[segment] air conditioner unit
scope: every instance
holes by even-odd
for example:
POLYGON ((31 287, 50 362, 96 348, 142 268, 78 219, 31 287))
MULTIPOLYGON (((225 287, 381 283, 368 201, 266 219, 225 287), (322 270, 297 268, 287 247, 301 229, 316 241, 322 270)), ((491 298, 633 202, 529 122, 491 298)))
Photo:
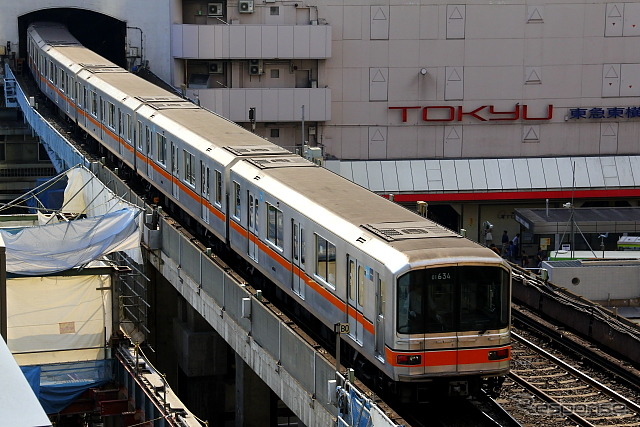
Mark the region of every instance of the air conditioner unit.
POLYGON ((252 0, 239 0, 238 6, 240 14, 241 13, 253 13, 254 11, 254 1, 252 0))
POLYGON ((208 3, 208 7, 207 10, 208 16, 215 17, 222 17, 224 13, 223 8, 224 7, 223 3, 208 3))
POLYGON ((263 66, 263 61, 258 59, 253 59, 249 60, 249 75, 260 75, 264 73, 263 66))
POLYGON ((219 61, 212 61, 214 62, 209 62, 208 65, 209 74, 222 74, 224 71, 224 67, 223 62, 219 61))

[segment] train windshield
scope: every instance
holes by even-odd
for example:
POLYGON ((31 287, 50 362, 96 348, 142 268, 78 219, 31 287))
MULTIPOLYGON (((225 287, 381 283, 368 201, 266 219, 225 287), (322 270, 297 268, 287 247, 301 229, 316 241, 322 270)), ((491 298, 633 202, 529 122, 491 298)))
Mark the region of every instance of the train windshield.
POLYGON ((445 332, 477 331, 483 333, 489 330, 508 327, 509 301, 509 273, 500 267, 471 266, 455 266, 411 271, 400 277, 397 284, 397 332, 405 334, 415 334, 445 332))

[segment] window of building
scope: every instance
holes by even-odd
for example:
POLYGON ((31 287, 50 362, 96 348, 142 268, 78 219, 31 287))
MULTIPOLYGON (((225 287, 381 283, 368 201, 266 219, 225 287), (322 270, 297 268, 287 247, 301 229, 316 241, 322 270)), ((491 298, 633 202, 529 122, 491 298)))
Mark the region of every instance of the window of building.
POLYGON ((233 213, 234 217, 238 219, 240 218, 241 210, 241 195, 240 193, 241 189, 240 184, 234 181, 233 183, 234 191, 234 208, 233 213))
POLYGON ((270 77, 274 79, 280 78, 279 77, 279 69, 271 69, 270 72, 270 77))
POLYGON ((316 244, 316 275, 322 279, 328 284, 335 287, 336 279, 336 249, 335 245, 319 235, 314 233, 316 244))
POLYGON ((277 6, 271 6, 270 9, 270 15, 273 16, 278 16, 279 14, 279 7, 277 6))
POLYGON ((271 128, 270 131, 270 137, 273 138, 279 138, 280 135, 278 134, 280 133, 279 130, 281 129, 277 128, 271 128))
POLYGON ((195 156, 187 151, 183 149, 184 169, 184 179, 191 185, 195 187, 195 172, 194 168, 195 162, 195 156))
POLYGON ((216 205, 221 206, 222 196, 222 175, 220 171, 216 170, 215 171, 215 200, 216 205))
POLYGON ((159 133, 156 134, 157 148, 157 158, 158 162, 165 166, 166 166, 166 137, 163 135, 159 133))
POLYGON ((284 233, 283 214, 281 210, 270 204, 266 202, 267 208, 267 240, 273 244, 277 247, 283 249, 284 233))

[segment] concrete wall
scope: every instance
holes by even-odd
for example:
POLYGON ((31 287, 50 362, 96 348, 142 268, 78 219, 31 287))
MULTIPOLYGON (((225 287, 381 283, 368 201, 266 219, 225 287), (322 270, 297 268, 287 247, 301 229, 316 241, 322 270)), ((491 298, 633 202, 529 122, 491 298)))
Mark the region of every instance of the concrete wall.
MULTIPOLYGON (((170 72, 170 31, 171 15, 170 0, 142 0, 138 1, 116 0, 108 1, 86 0, 26 0, 18 2, 4 2, 0 16, 0 45, 6 46, 7 41, 11 42, 12 50, 17 51, 19 38, 18 29, 18 17, 35 11, 52 8, 78 8, 98 12, 125 22, 128 27, 140 27, 143 32, 143 45, 145 57, 149 62, 151 70, 165 80, 169 82, 170 72)), ((138 31, 129 32, 133 44, 138 45, 140 36, 138 31)))
POLYGON ((572 292, 593 301, 604 301, 612 299, 622 300, 640 298, 640 263, 636 262, 624 264, 612 264, 610 260, 608 264, 603 264, 590 266, 586 265, 571 267, 562 266, 563 262, 545 262, 542 267, 549 271, 549 279, 556 285, 567 288, 572 292))

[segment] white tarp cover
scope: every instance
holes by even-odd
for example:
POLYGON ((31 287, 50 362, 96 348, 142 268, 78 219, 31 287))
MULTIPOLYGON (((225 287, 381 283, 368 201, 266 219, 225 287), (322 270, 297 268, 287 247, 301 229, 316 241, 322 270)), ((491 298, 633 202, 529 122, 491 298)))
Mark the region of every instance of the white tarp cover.
MULTIPOLYGON (((70 213, 84 213, 88 217, 99 216, 125 208, 140 209, 135 205, 124 200, 115 194, 107 187, 90 171, 84 167, 80 166, 76 166, 66 172, 68 182, 65 190, 62 211, 70 213)), ((127 250, 126 254, 134 261, 140 264, 143 262, 139 243, 135 248, 127 250)), ((138 232, 141 239, 143 215, 138 217, 139 228, 138 232)))
POLYGON ((0 424, 6 426, 28 426, 32 427, 41 426, 51 426, 52 424, 35 395, 32 389, 20 368, 13 357, 4 341, 0 338, 0 378, 0 411, 2 420, 0 424))
POLYGON ((75 167, 66 172, 68 182, 64 192, 64 198, 62 211, 74 213, 85 213, 88 217, 101 215, 124 208, 133 207, 131 204, 121 199, 117 196, 108 188, 90 171, 82 167, 75 167))
POLYGON ((35 227, 27 227, 20 229, 1 229, 0 233, 6 246, 7 272, 26 275, 36 275, 56 273, 84 265, 109 253, 126 249, 139 248, 140 236, 138 221, 140 209, 126 208, 100 216, 35 227))
MULTIPOLYGON (((7 279, 7 298, 8 346, 20 365, 46 364, 82 360, 96 360, 104 357, 104 345, 111 333, 111 304, 110 279, 108 275, 29 277, 7 279)), ((90 267, 84 271, 90 272, 90 267)))

